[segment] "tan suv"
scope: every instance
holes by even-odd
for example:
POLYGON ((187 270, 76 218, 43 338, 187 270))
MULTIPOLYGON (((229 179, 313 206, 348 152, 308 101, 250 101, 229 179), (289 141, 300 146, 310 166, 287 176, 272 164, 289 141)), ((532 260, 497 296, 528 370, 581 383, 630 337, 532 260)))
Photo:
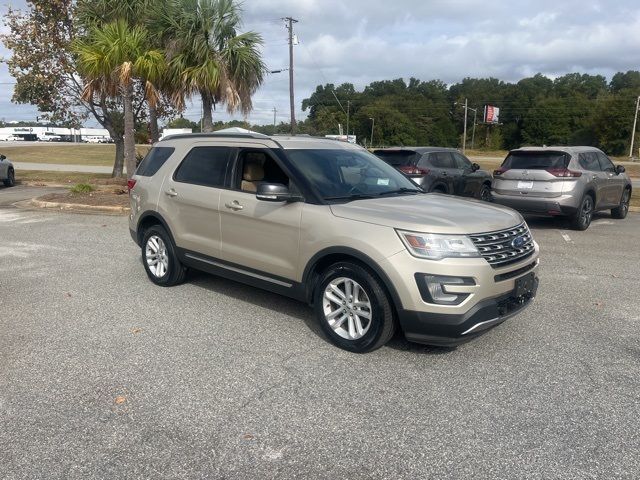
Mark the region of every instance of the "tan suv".
POLYGON ((334 344, 350 351, 367 352, 387 343, 398 326, 410 341, 447 346, 460 343, 505 320, 531 302, 537 290, 538 247, 521 215, 510 209, 474 200, 465 200, 439 194, 426 194, 402 173, 360 147, 338 141, 305 137, 272 137, 260 135, 191 134, 169 137, 154 146, 129 183, 131 203, 130 229, 132 237, 141 248, 146 275, 157 285, 170 286, 183 281, 188 268, 202 270, 282 294, 312 304, 320 326, 334 344))

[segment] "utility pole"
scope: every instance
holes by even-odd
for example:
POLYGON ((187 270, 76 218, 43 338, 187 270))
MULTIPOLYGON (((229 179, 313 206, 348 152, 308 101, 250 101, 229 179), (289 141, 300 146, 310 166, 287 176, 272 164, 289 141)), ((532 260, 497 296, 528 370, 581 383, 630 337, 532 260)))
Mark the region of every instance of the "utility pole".
POLYGON ((476 126, 477 110, 469 107, 468 109, 473 111, 474 112, 474 116, 472 134, 472 149, 476 148, 475 147, 475 134, 476 126))
POLYGON ((371 131, 370 146, 371 149, 373 146, 373 137, 375 121, 375 118, 371 117, 370 116, 370 120, 372 121, 371 131))
POLYGON ((465 153, 466 147, 467 128, 468 106, 468 100, 469 99, 465 98, 464 109, 464 123, 462 149, 463 154, 465 153))
POLYGON ((350 107, 350 101, 347 101, 347 113, 346 130, 347 140, 348 142, 349 133, 350 107))
POLYGON ((295 134, 296 129, 295 112, 294 83, 294 73, 293 42, 293 24, 299 21, 290 17, 285 17, 284 19, 287 23, 289 50, 289 78, 290 98, 291 134, 295 134))
POLYGON ((276 132, 276 118, 277 110, 275 106, 273 109, 273 134, 277 133, 276 132))
POLYGON ((635 137, 636 128, 637 126, 638 112, 640 108, 640 97, 639 95, 637 101, 636 105, 634 121, 632 133, 630 150, 629 157, 633 159, 633 152, 635 137))

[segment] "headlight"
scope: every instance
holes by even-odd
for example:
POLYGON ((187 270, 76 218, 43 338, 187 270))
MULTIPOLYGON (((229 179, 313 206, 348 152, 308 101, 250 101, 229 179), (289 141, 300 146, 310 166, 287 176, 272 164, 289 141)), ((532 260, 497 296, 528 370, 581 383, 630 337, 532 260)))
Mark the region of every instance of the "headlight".
POLYGON ((477 249, 469 237, 462 235, 449 235, 418 233, 397 230, 399 236, 411 254, 417 257, 435 260, 451 257, 479 257, 480 255, 477 249))

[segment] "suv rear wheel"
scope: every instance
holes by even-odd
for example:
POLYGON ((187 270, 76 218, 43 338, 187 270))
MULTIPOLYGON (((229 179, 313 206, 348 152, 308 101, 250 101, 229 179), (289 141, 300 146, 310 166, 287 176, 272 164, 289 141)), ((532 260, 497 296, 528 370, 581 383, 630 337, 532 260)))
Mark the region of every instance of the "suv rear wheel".
POLYGON ((578 209, 574 215, 570 219, 572 229, 577 230, 583 231, 587 229, 590 225, 593 214, 594 208, 594 204, 593 197, 587 193, 583 198, 578 209))
POLYGON ((315 291, 314 306, 317 319, 323 331, 336 346, 353 352, 364 353, 377 349, 388 342, 394 334, 395 327, 392 305, 384 288, 378 279, 366 269, 357 264, 349 262, 340 262, 331 266, 323 273, 315 291))
POLYGON ((183 282, 186 274, 186 268, 182 265, 177 257, 171 238, 163 227, 159 225, 153 225, 145 231, 142 244, 142 260, 147 274, 151 281, 160 286, 172 286, 183 282))
POLYGON ((618 219, 624 219, 627 215, 629 208, 630 199, 631 195, 631 188, 626 188, 623 192, 619 206, 611 210, 611 214, 613 218, 618 219))
POLYGON ((5 187, 11 187, 15 185, 15 174, 13 169, 9 169, 7 179, 3 181, 5 187))

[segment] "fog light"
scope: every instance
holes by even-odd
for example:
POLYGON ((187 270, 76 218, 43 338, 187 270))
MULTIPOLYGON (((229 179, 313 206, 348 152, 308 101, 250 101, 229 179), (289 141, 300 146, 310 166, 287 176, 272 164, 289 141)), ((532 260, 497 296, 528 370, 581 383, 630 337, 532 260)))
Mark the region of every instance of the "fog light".
POLYGON ((424 300, 429 303, 448 305, 457 305, 463 302, 471 293, 453 293, 447 290, 447 285, 451 286, 456 285, 475 285, 475 281, 471 278, 465 277, 458 277, 420 274, 416 274, 416 279, 418 283, 419 289, 424 300))

